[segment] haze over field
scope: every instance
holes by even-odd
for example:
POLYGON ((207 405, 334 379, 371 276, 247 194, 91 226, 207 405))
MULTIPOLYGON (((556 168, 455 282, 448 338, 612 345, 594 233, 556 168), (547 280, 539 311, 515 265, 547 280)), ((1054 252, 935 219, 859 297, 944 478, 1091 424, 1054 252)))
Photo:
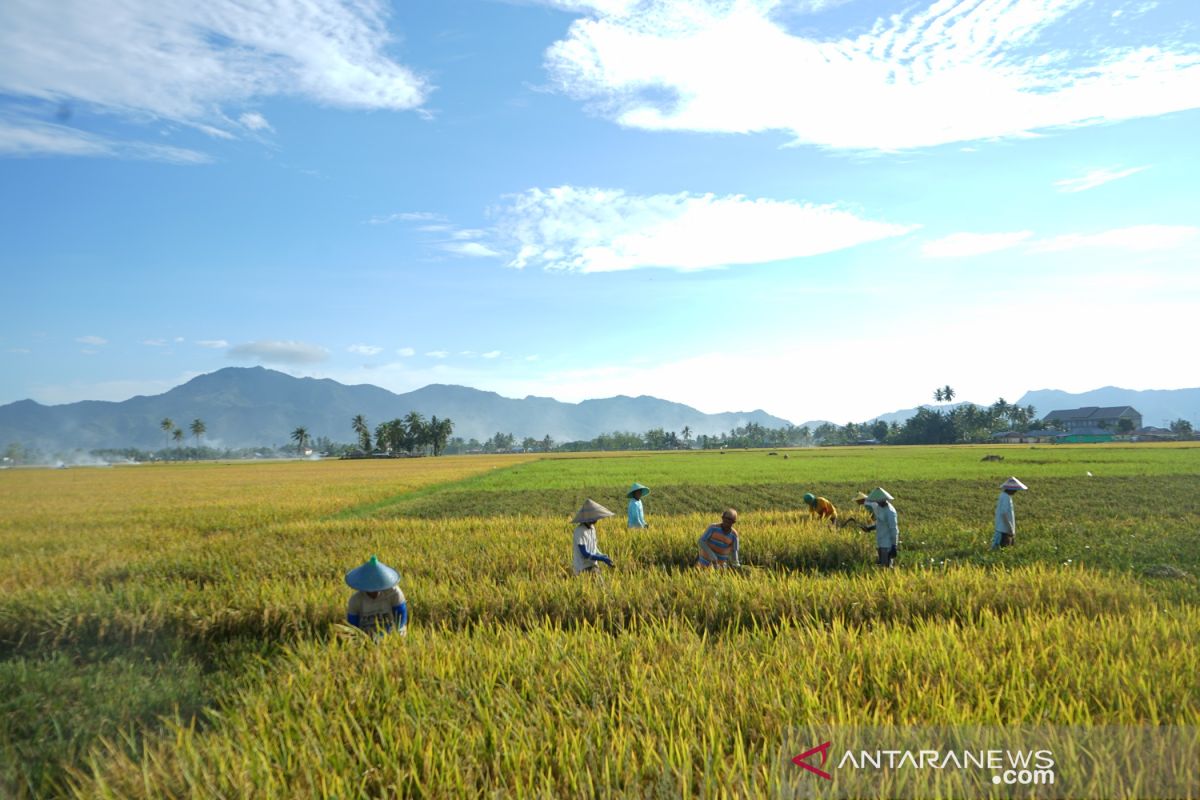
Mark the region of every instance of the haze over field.
POLYGON ((261 364, 292 374, 408 392, 433 383, 572 402, 617 395, 651 395, 711 413, 754 408, 788 420, 862 420, 931 400, 932 388, 952 383, 960 398, 986 403, 1042 386, 1075 393, 1104 386, 1167 390, 1196 385, 1186 352, 1200 300, 1200 160, 1200 36, 1192 0, 753 0, 541 0, 412 4, 325 0, 260 7, 221 1, 181 8, 145 0, 1 4, 0 12, 0 261, 7 302, 0 318, 0 405, 28 398, 48 404, 154 395, 224 366, 261 364))

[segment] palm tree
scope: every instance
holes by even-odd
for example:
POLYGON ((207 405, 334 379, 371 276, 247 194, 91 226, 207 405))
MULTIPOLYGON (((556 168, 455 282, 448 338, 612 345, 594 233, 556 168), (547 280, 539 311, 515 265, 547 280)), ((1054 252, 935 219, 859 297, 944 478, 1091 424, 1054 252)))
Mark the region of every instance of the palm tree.
POLYGON ((171 433, 175 426, 174 422, 169 417, 164 417, 160 423, 160 428, 164 433, 164 449, 170 445, 168 440, 171 433))
POLYGON ((941 390, 944 401, 948 403, 952 401, 956 395, 955 390, 949 385, 947 385, 941 390))
POLYGON ((420 413, 415 411, 410 411, 402 420, 404 431, 404 443, 405 449, 411 452, 418 446, 424 444, 427 440, 426 421, 420 413))
POLYGON ((444 448, 449 438, 453 431, 454 423, 448 418, 438 419, 434 417, 430 424, 431 434, 431 442, 433 449, 433 455, 438 456, 444 448))
POLYGON ((181 446, 180 444, 184 438, 184 434, 183 430, 177 427, 172 432, 171 436, 175 443, 177 448, 181 446))
POLYGON ((296 428, 291 434, 291 439, 296 442, 297 446, 298 454, 303 455, 309 436, 308 431, 302 426, 296 428))
POLYGON ((191 432, 196 437, 197 445, 199 449, 201 436, 206 432, 206 427, 204 422, 198 418, 193 421, 189 427, 191 432))
POLYGON ((358 435, 360 444, 363 451, 369 453, 371 449, 371 435, 366 418, 361 414, 357 414, 352 421, 352 425, 354 432, 358 435))
POLYGON ((685 425, 682 429, 681 434, 683 440, 690 447, 690 442, 692 434, 690 427, 685 425))
POLYGON ((944 398, 944 394, 943 389, 939 387, 935 390, 934 397, 936 402, 943 402, 944 398))

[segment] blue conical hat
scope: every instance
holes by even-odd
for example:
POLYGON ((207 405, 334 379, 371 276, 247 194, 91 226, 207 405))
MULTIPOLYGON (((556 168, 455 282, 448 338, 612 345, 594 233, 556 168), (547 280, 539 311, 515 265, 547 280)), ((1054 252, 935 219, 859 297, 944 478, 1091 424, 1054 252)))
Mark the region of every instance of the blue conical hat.
POLYGON ((889 501, 893 499, 892 495, 881 487, 878 487, 867 495, 867 500, 874 502, 889 501))
POLYGON ((1001 490, 1027 490, 1027 486, 1015 477, 1011 477, 1001 485, 1001 490))
POLYGON ((635 481, 632 485, 626 496, 632 498, 636 496, 638 492, 642 492, 645 494, 649 494, 651 489, 635 481))
POLYGON ((351 588, 361 591, 382 591, 396 586, 400 579, 398 572, 390 567, 378 561, 373 554, 367 562, 347 572, 345 576, 345 581, 351 588))

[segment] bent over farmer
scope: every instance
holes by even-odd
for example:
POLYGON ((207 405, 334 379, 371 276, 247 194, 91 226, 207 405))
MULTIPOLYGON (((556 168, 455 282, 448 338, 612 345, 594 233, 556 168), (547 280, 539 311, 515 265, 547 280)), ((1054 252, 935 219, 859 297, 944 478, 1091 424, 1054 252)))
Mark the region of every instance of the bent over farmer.
POLYGON ((702 568, 711 567, 717 568, 740 567, 739 539, 737 531, 733 527, 738 517, 738 513, 735 509, 729 508, 722 513, 722 522, 709 525, 699 540, 699 555, 695 566, 702 568))
POLYGON ((588 498, 572 519, 577 525, 574 531, 573 566, 575 575, 595 570, 602 563, 610 567, 614 566, 612 559, 598 550, 595 523, 600 519, 614 516, 614 512, 588 498))
POLYGON ((1015 477, 1010 477, 1001 487, 1001 491, 996 505, 994 521, 995 529, 991 547, 995 549, 1013 545, 1015 538, 1015 516, 1012 498, 1017 491, 1027 490, 1026 486, 1015 477))
POLYGON ((837 509, 832 502, 825 498, 816 496, 811 493, 807 493, 803 496, 803 500, 808 506, 811 514, 817 518, 830 521, 836 524, 838 515, 837 509))
POLYGON ((405 596, 398 586, 400 577, 397 571, 378 560, 373 554, 368 561, 346 573, 345 582, 356 591, 349 600, 347 612, 347 623, 373 635, 379 635, 395 630, 401 635, 407 635, 408 609, 405 596))

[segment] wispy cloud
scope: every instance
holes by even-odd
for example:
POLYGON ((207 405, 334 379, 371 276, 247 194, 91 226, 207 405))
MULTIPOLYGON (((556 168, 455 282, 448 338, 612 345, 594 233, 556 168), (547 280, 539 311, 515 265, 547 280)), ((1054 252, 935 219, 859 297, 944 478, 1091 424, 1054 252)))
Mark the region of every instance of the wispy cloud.
POLYGON ((496 359, 502 355, 502 351, 494 350, 481 354, 481 357, 485 359, 496 359))
POLYGON ((531 264, 550 270, 597 272, 654 267, 693 270, 767 262, 817 255, 911 232, 916 226, 870 221, 833 205, 818 206, 788 201, 730 196, 680 194, 639 196, 616 190, 564 186, 546 190, 534 189, 514 197, 499 216, 499 234, 511 242, 516 253, 509 264, 520 269, 531 264))
POLYGON ((476 242, 456 242, 442 245, 442 249, 452 254, 470 257, 499 257, 501 254, 497 251, 483 244, 476 242))
POLYGON ((211 157, 195 150, 159 144, 118 140, 69 127, 32 118, 22 118, 9 113, 0 118, 0 156, 19 157, 43 155, 108 157, 132 160, 154 161, 178 164, 200 164, 212 162, 211 157))
POLYGON ((590 15, 573 22, 565 38, 549 47, 544 60, 554 85, 623 125, 638 128, 746 133, 773 130, 789 132, 796 141, 833 148, 892 150, 1024 135, 1054 127, 1098 124, 1200 107, 1200 51, 1161 36, 1157 45, 1143 45, 1134 28, 1112 30, 1106 35, 1126 38, 1063 48, 1061 30, 1080 23, 1071 15, 1105 16, 1086 0, 939 0, 875 20, 860 15, 856 29, 837 39, 790 30, 784 21, 793 4, 786 0, 645 0, 635 3, 570 3, 590 15))
POLYGON ((200 340, 196 342, 200 346, 212 349, 224 349, 229 347, 229 341, 222 339, 216 340, 200 340))
POLYGON ((1058 252, 1089 248, 1101 248, 1139 252, 1150 251, 1173 250, 1196 239, 1200 228, 1192 226, 1152 225, 1141 225, 1108 230, 1089 234, 1066 234, 1033 243, 1030 249, 1034 252, 1058 252))
POLYGON ((433 351, 429 351, 425 353, 426 356, 441 359, 443 359, 449 356, 449 352, 444 350, 435 350, 433 351))
MULTIPOLYGON (((431 89, 427 81, 386 54, 392 42, 386 24, 387 8, 371 0, 344 3, 339 0, 289 0, 264 4, 219 0, 202 3, 164 3, 157 0, 96 0, 61 3, 12 2, 0 4, 0 91, 13 97, 50 102, 85 104, 139 125, 152 120, 170 120, 218 135, 230 135, 230 126, 262 132, 270 127, 260 113, 248 111, 231 118, 225 108, 276 95, 298 96, 329 106, 353 109, 418 109, 431 89)), ((21 147, 62 154, 74 145, 76 155, 112 155, 113 151, 78 138, 73 145, 64 131, 50 138, 32 115, 19 126, 43 135, 26 137, 21 147)))
POLYGON ((411 357, 415 355, 415 351, 414 348, 408 347, 403 347, 396 350, 396 354, 402 357, 411 357))
POLYGON ((75 341, 79 343, 94 346, 100 346, 108 344, 108 340, 98 336, 92 335, 86 335, 75 338, 75 341))
POLYGON ((27 348, 15 347, 17 348, 9 348, 5 351, 12 354, 16 354, 23 355, 29 354, 33 351, 27 348))
POLYGON ((383 348, 378 346, 359 344, 355 344, 347 347, 347 352, 368 356, 376 355, 382 352, 383 348))
POLYGON ((164 347, 168 346, 167 340, 163 339, 147 339, 140 342, 144 345, 154 347, 164 347))
POLYGON ((1079 177, 1060 180, 1054 183, 1060 192, 1071 193, 1089 190, 1110 182, 1134 175, 1148 168, 1147 165, 1125 169, 1103 168, 1092 170, 1079 177))
POLYGON ((445 216, 431 212, 396 212, 388 214, 374 216, 367 221, 367 224, 376 225, 382 225, 397 222, 444 222, 445 216))
POLYGON ((329 354, 328 350, 319 346, 297 341, 262 340, 242 344, 229 349, 227 356, 235 360, 246 360, 277 364, 300 365, 319 363, 327 359, 329 354))
POLYGON ((976 256, 1006 250, 1017 246, 1033 235, 1031 231, 1018 231, 1016 232, 988 233, 979 233, 961 232, 928 242, 922 246, 922 254, 927 257, 936 258, 948 258, 976 256))

